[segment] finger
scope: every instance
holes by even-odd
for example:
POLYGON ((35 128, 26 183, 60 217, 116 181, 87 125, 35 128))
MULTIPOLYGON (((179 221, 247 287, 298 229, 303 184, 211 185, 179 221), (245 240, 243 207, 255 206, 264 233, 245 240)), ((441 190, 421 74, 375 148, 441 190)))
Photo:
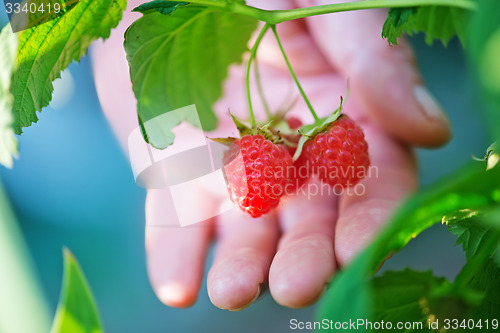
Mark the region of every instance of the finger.
POLYGON ((274 299, 280 304, 288 307, 297 308, 310 305, 320 297, 335 270, 334 243, 334 228, 336 216, 336 199, 328 194, 316 194, 321 188, 328 189, 317 182, 313 181, 306 185, 304 190, 305 194, 290 198, 283 206, 280 212, 280 217, 284 233, 279 245, 278 251, 272 262, 269 275, 269 289, 274 299))
MULTIPOLYGON (((388 132, 409 143, 425 146, 440 146, 450 139, 450 130, 447 118, 441 108, 423 84, 422 79, 417 70, 413 54, 409 46, 403 40, 396 46, 390 46, 380 35, 386 15, 385 10, 367 10, 353 12, 339 13, 308 18, 307 23, 315 40, 332 66, 340 73, 350 79, 352 98, 357 100, 373 121, 388 132)), ((302 6, 322 5, 333 2, 322 0, 300 0, 296 2, 302 6)))
POLYGON ((412 152, 409 148, 398 143, 373 127, 364 128, 370 151, 371 165, 366 177, 350 192, 345 193, 341 198, 340 204, 339 218, 337 222, 335 240, 335 252, 338 263, 342 266, 350 262, 378 233, 385 224, 397 205, 413 191, 417 185, 416 170, 412 152))
POLYGON ((188 307, 196 302, 202 279, 205 258, 210 239, 212 229, 209 220, 192 226, 182 227, 169 224, 167 220, 176 214, 169 190, 148 190, 146 202, 146 246, 148 273, 153 288, 157 296, 164 304, 175 307, 188 307))
POLYGON ((207 283, 208 292, 210 299, 214 305, 222 309, 233 310, 240 310, 252 304, 261 293, 261 285, 267 278, 270 263, 275 251, 279 232, 275 216, 270 214, 258 219, 252 218, 235 209, 219 216, 217 228, 218 246, 213 264, 208 274, 207 283))

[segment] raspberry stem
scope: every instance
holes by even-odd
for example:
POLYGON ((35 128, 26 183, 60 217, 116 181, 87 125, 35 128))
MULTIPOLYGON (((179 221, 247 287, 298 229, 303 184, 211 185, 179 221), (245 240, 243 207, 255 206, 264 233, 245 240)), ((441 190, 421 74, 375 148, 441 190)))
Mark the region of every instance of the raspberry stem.
POLYGON ((316 122, 319 122, 320 120, 313 108, 303 89, 298 80, 297 76, 296 76, 285 52, 279 37, 276 30, 276 26, 272 24, 271 28, 274 34, 282 54, 289 70, 302 96, 310 111, 316 122))
POLYGON ((358 10, 380 8, 401 8, 427 6, 447 6, 471 10, 477 10, 477 2, 473 0, 375 0, 353 1, 300 8, 285 10, 265 10, 246 5, 246 4, 233 1, 195 0, 191 0, 190 3, 202 5, 220 9, 252 17, 270 24, 278 24, 286 21, 313 16, 325 14, 358 10))
POLYGON ((250 54, 247 67, 246 76, 245 80, 248 103, 250 118, 251 125, 252 129, 256 129, 256 122, 254 114, 253 109, 251 98, 250 85, 250 74, 252 61, 254 60, 259 45, 263 37, 267 31, 269 29, 270 25, 266 23, 261 30, 251 50, 250 49, 250 54))

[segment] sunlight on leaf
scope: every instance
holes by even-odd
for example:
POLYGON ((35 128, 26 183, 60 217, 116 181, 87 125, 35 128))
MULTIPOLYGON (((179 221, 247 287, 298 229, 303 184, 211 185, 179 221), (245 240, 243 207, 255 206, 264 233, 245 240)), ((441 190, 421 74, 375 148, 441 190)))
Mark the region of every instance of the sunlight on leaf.
MULTIPOLYGON (((22 31, 19 35, 19 43, 15 70, 12 80, 11 91, 14 97, 14 129, 17 134, 22 134, 22 127, 27 127, 38 120, 37 113, 50 103, 52 97, 53 87, 52 82, 60 76, 62 71, 73 61, 77 61, 86 54, 87 49, 95 39, 108 37, 112 28, 116 27, 126 6, 126 0, 81 0, 73 8, 62 16, 44 24, 22 31)), ((4 45, 0 44, 0 49, 4 48, 4 45)))

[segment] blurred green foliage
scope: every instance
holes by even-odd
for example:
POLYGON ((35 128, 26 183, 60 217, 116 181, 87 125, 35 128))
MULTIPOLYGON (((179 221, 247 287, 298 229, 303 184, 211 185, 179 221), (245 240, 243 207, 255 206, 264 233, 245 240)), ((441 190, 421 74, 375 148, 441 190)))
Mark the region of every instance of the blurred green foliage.
POLYGON ((95 302, 87 282, 79 265, 75 258, 68 249, 64 249, 64 276, 60 299, 51 331, 51 333, 99 333, 103 332, 95 302))
POLYGON ((44 333, 48 331, 50 324, 50 317, 47 304, 33 268, 30 255, 8 199, 0 180, 0 297, 0 332, 5 333, 44 333))

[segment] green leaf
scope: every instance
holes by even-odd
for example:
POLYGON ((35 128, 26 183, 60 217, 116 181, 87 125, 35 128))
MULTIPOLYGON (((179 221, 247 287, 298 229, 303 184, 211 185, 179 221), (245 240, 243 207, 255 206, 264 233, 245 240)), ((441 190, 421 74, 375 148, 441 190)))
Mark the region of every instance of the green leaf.
POLYGON ((13 101, 13 97, 10 92, 11 78, 14 66, 17 47, 17 40, 16 35, 12 33, 10 26, 6 25, 2 30, 0 34, 0 164, 10 168, 13 166, 13 157, 17 156, 17 140, 14 134, 13 125, 12 107, 13 101))
MULTIPOLYGON (((116 27, 126 6, 126 0, 81 0, 69 11, 60 17, 41 25, 20 32, 15 71, 12 80, 11 91, 14 96, 13 110, 14 114, 14 129, 17 134, 22 134, 22 127, 26 127, 39 120, 36 113, 49 104, 52 97, 53 87, 52 82, 59 77, 61 72, 74 60, 78 61, 86 52, 91 43, 98 38, 107 38, 112 28, 116 27)), ((0 44, 0 50, 5 46, 0 44)))
POLYGON ((484 294, 484 298, 480 305, 470 311, 467 318, 480 319, 498 319, 498 315, 500 312, 500 267, 490 259, 485 261, 484 261, 480 269, 476 271, 468 286, 482 292, 484 294))
POLYGON ((64 249, 64 273, 63 284, 60 298, 52 328, 50 333, 64 333, 68 332, 75 333, 94 333, 103 332, 100 321, 96 305, 88 284, 78 263, 69 250, 64 249))
POLYGON ((455 279, 453 284, 454 290, 459 291, 466 289, 474 290, 482 295, 476 306, 470 309, 467 315, 461 317, 476 319, 493 319, 500 311, 500 267, 494 261, 495 252, 499 250, 500 234, 499 222, 500 214, 499 205, 496 206, 483 212, 474 214, 468 218, 465 214, 461 214, 460 218, 449 221, 450 230, 458 236, 458 242, 462 244, 466 253, 467 262, 455 279))
POLYGON ((222 84, 227 75, 229 65, 241 62, 243 53, 248 50, 247 43, 258 22, 248 17, 214 9, 189 5, 179 8, 168 17, 155 11, 149 11, 130 26, 125 34, 125 48, 130 68, 130 74, 136 99, 139 118, 147 134, 145 139, 155 147, 161 149, 165 148, 173 142, 172 128, 182 120, 177 117, 163 118, 167 121, 150 123, 150 120, 184 106, 195 104, 203 130, 212 130, 216 128, 217 119, 211 106, 222 96, 222 84))
MULTIPOLYGON (((494 319, 500 312, 500 268, 495 261, 494 254, 495 250, 498 251, 500 236, 499 230, 494 231, 489 231, 484 237, 485 240, 481 243, 475 255, 470 259, 457 276, 454 283, 457 285, 457 289, 470 288, 482 293, 483 297, 479 305, 469 311, 467 318, 480 319, 494 319)), ((498 218, 498 214, 495 216, 498 218)))
POLYGON ((500 167, 496 167, 488 171, 484 170, 483 165, 473 162, 468 166, 453 174, 426 190, 422 190, 400 207, 386 227, 379 235, 346 269, 338 274, 325 294, 318 312, 318 318, 330 318, 334 320, 349 320, 349 318, 371 318, 373 314, 371 308, 375 301, 373 290, 369 284, 369 277, 389 253, 399 250, 422 231, 440 221, 444 215, 463 209, 476 210, 499 204, 500 200, 500 167))
POLYGON ((490 131, 492 141, 500 140, 500 62, 497 60, 500 59, 500 20, 498 20, 498 14, 500 11, 500 1, 496 0, 482 0, 478 2, 478 8, 471 20, 469 27, 468 52, 483 87, 483 96, 487 98, 480 98, 484 102, 480 105, 479 110, 484 113, 487 118, 487 125, 490 131))
POLYGON ((449 221, 451 220, 446 221, 450 232, 457 236, 457 245, 461 244, 466 255, 466 259, 468 260, 476 254, 480 246, 486 239, 485 237, 490 229, 489 227, 481 223, 481 216, 476 212, 468 217, 464 217, 457 220, 449 221))
POLYGON ((143 13, 149 10, 155 10, 160 13, 164 15, 169 15, 173 13, 179 6, 183 6, 189 4, 189 2, 168 1, 162 0, 155 0, 150 2, 143 4, 137 7, 132 10, 134 12, 138 12, 143 13))
MULTIPOLYGON (((497 231, 496 232, 500 235, 500 206, 497 207, 497 208, 491 211, 488 211, 488 218, 484 219, 480 222, 482 222, 488 227, 491 227, 493 232, 497 231)), ((495 262, 498 267, 500 267, 500 239, 496 247, 496 248, 491 256, 492 260, 495 262)))
POLYGON ((391 322, 394 328, 398 322, 421 323, 422 329, 415 328, 406 330, 405 332, 431 332, 428 326, 429 321, 440 320, 447 318, 463 318, 472 306, 482 301, 483 296, 470 289, 462 289, 457 293, 447 279, 434 276, 431 271, 419 272, 408 269, 396 272, 390 271, 379 277, 375 277, 371 283, 374 301, 374 320, 378 321, 391 322))
POLYGON ((446 279, 433 276, 432 271, 420 272, 408 269, 395 272, 389 271, 379 277, 374 278, 371 283, 374 299, 374 319, 379 320, 389 321, 394 323, 399 321, 418 322, 426 323, 425 322, 429 313, 428 306, 429 302, 428 300, 434 290, 448 283, 446 279))
POLYGON ((423 31, 426 35, 425 41, 430 45, 436 39, 440 39, 445 46, 451 38, 457 35, 461 42, 465 45, 467 26, 469 11, 461 8, 440 6, 423 6, 417 8, 413 7, 409 8, 394 8, 390 9, 382 31, 382 37, 386 38, 390 44, 397 44, 397 39, 404 33, 411 35, 423 31))

